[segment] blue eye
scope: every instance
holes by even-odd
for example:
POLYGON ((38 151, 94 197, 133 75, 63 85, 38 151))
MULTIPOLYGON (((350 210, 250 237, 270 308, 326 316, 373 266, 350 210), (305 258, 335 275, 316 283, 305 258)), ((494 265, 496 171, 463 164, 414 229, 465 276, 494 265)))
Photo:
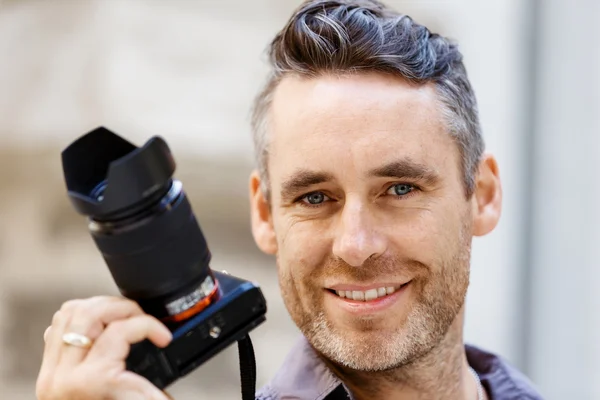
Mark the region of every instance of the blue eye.
POLYGON ((327 197, 321 192, 314 192, 304 196, 302 200, 312 205, 318 205, 326 201, 327 197))
POLYGON ((391 187, 388 191, 391 194, 398 196, 404 196, 410 193, 414 188, 412 185, 408 184, 396 184, 391 187))

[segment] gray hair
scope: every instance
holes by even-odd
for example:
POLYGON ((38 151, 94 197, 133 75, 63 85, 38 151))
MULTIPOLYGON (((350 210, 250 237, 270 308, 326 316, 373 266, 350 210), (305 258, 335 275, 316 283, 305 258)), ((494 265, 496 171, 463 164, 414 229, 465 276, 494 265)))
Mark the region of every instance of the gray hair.
POLYGON ((476 99, 456 44, 418 24, 408 16, 399 14, 376 0, 358 0, 336 1, 312 0, 304 3, 297 9, 285 27, 276 35, 269 48, 269 56, 272 72, 264 88, 255 99, 252 114, 252 126, 257 168, 262 181, 261 190, 270 199, 268 168, 268 119, 274 91, 283 77, 290 74, 311 77, 332 73, 337 74, 373 71, 401 77, 411 82, 422 84, 433 82, 437 91, 447 129, 459 147, 466 196, 470 197, 475 187, 475 178, 484 147, 478 116, 476 99))

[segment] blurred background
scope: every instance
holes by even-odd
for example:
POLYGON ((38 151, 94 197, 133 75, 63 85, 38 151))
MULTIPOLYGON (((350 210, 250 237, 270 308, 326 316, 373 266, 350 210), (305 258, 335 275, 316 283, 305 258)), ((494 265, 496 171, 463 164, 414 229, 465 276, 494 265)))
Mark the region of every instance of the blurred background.
MULTIPOLYGON (((0 389, 0 399, 32 400, 43 347, 42 334, 55 312, 66 299, 118 292, 87 231, 85 220, 74 212, 65 195, 59 152, 75 138, 102 124, 140 145, 152 135, 162 135, 171 146, 178 163, 177 177, 183 181, 213 252, 213 268, 260 282, 269 303, 268 321, 252 334, 258 362, 258 386, 268 382, 298 334, 280 299, 273 259, 261 255, 254 245, 249 228, 247 181, 253 160, 248 118, 251 100, 266 78, 265 47, 300 2, 295 0, 237 0, 203 1, 181 0, 5 0, 0 2, 0 389)), ((500 354, 526 372, 549 399, 600 399, 600 244, 600 165, 600 2, 594 0, 394 1, 388 3, 438 32, 458 40, 478 99, 487 148, 499 158, 505 194, 503 217, 495 232, 474 242, 472 282, 467 305, 466 340, 500 354)), ((206 398, 240 399, 237 351, 233 346, 172 387, 171 392, 177 400, 206 398)))

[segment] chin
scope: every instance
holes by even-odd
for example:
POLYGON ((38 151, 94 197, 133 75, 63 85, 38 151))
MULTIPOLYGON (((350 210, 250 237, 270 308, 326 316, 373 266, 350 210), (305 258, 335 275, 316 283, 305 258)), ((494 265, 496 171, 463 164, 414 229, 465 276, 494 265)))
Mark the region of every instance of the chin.
POLYGON ((335 364, 358 371, 371 372, 388 370, 398 368, 411 363, 429 353, 442 339, 449 325, 438 325, 433 322, 422 306, 416 306, 399 326, 380 326, 374 321, 363 320, 360 327, 356 326, 339 325, 333 322, 322 313, 312 320, 310 324, 304 326, 303 333, 314 348, 325 357, 335 364))
POLYGON ((403 365, 412 359, 407 344, 409 340, 404 329, 394 330, 373 328, 364 330, 354 330, 348 327, 332 327, 322 314, 314 320, 310 327, 303 332, 313 347, 326 358, 335 364, 358 371, 383 371, 403 365))
POLYGON ((368 334, 362 333, 345 332, 340 334, 329 333, 321 337, 326 340, 321 342, 318 350, 331 361, 344 367, 359 371, 381 371, 399 367, 409 361, 409 357, 407 357, 406 347, 401 344, 406 341, 397 335, 391 341, 389 335, 381 333, 376 333, 372 332, 368 334))

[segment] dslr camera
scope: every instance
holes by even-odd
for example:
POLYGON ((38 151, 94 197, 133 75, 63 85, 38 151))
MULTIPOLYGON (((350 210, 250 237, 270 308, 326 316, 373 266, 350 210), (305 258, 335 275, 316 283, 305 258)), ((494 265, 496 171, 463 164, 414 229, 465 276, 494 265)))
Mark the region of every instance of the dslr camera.
MULTIPOLYGON (((122 295, 137 302, 145 312, 163 321, 173 334, 173 339, 167 348, 160 349, 147 340, 132 345, 126 364, 127 369, 145 377, 161 390, 189 373, 231 344, 248 340, 248 333, 265 320, 266 301, 258 285, 231 275, 210 270, 211 253, 180 181, 173 178, 176 165, 167 143, 158 136, 153 137, 139 148, 104 127, 99 127, 74 141, 61 153, 64 177, 70 201, 77 212, 88 217, 90 233, 122 295)), ((251 350, 252 363, 254 368, 254 355, 251 350)), ((256 377, 254 370, 249 379, 256 377)))

